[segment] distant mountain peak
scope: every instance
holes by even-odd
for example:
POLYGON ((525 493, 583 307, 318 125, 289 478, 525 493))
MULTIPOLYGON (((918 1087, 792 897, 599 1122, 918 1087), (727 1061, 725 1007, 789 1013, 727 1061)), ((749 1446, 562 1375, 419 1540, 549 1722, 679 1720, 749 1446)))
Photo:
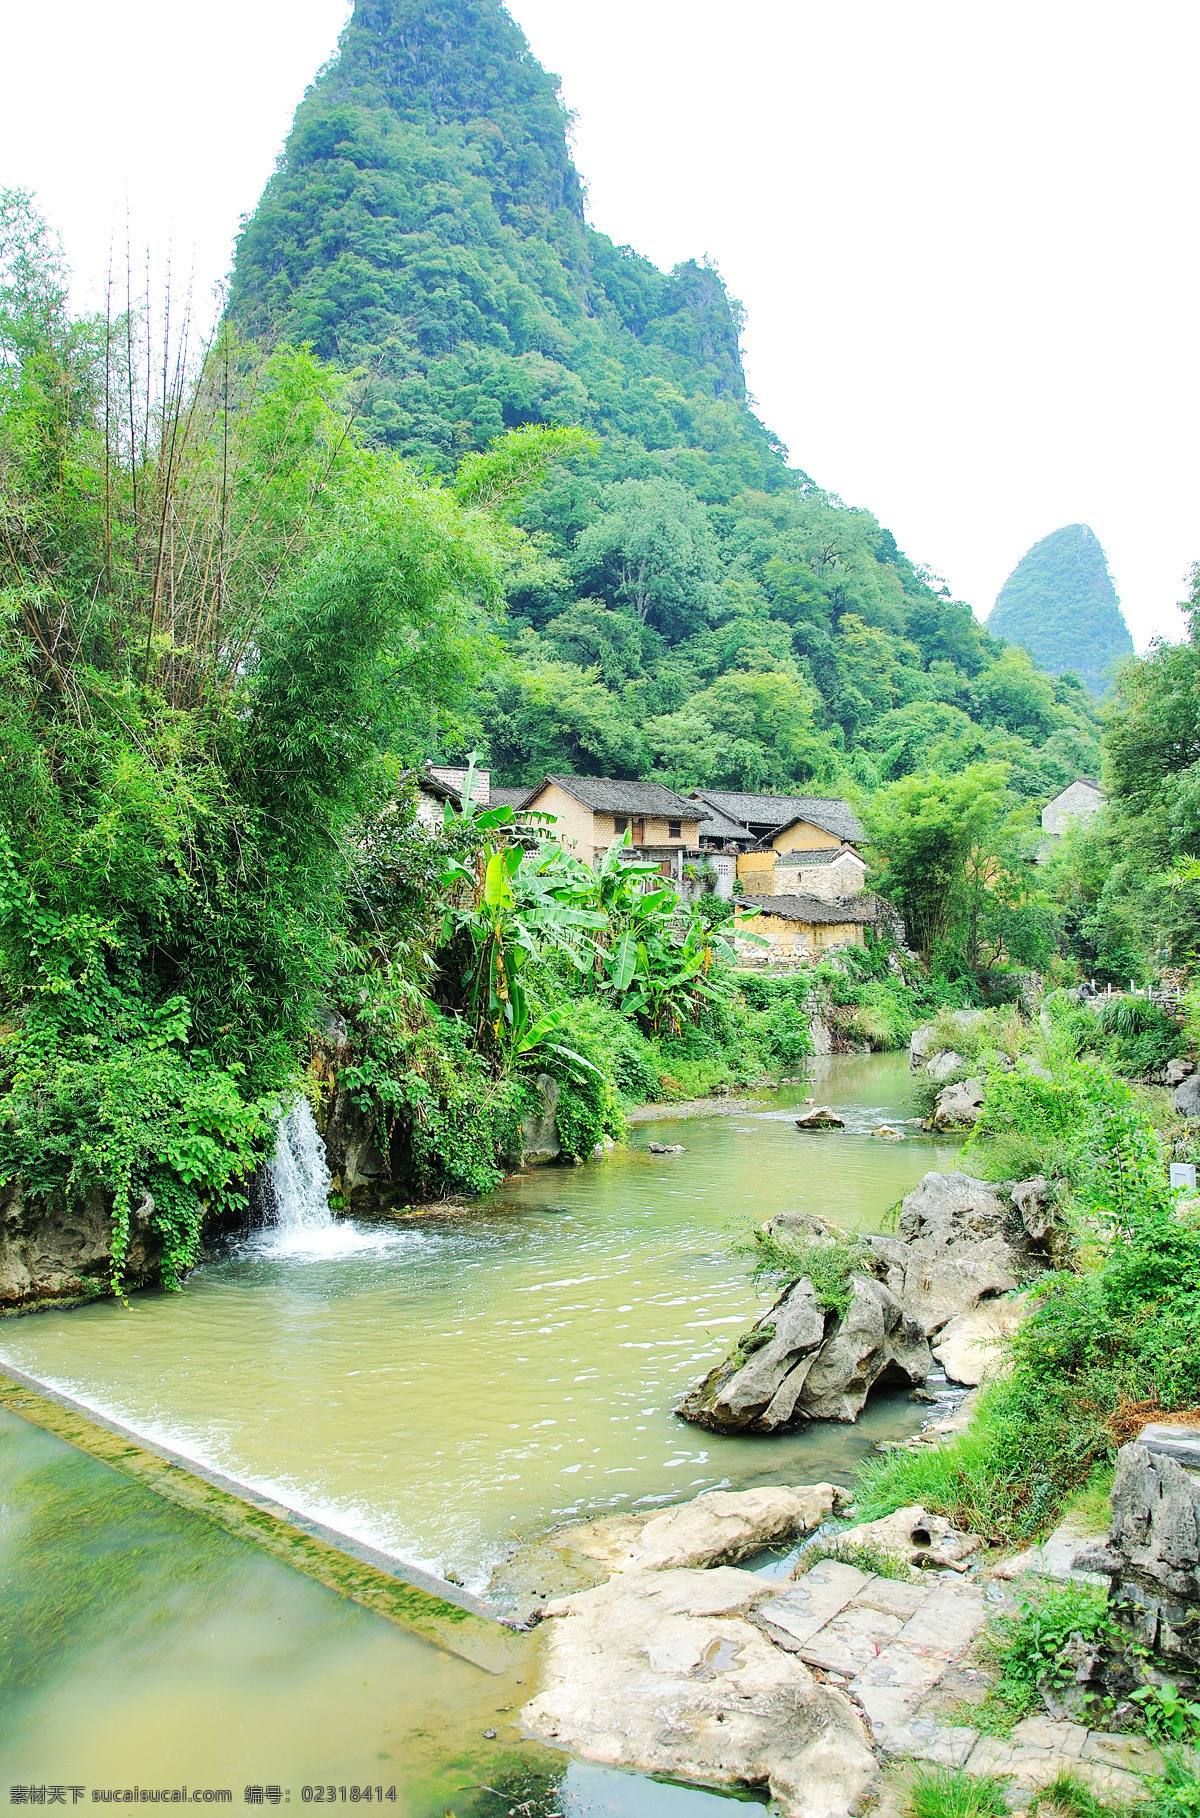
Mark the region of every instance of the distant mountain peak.
POLYGON ((1023 646, 1052 674, 1077 673, 1093 697, 1102 695, 1111 681, 1114 666, 1133 653, 1133 641, 1123 617, 1102 546, 1089 526, 1080 523, 1064 526, 1033 544, 1004 583, 987 622, 989 632, 1023 646))

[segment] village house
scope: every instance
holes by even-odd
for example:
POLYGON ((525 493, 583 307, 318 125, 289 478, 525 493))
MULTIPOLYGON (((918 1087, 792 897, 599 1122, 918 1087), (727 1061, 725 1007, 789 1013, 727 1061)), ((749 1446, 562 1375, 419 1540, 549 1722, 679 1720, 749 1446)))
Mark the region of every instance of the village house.
POLYGON ((861 893, 831 902, 811 895, 796 894, 745 896, 739 899, 734 924, 734 945, 740 959, 763 964, 812 962, 831 950, 866 944, 866 928, 879 920, 878 900, 868 893, 861 893), (741 930, 755 939, 738 939, 741 930), (752 917, 744 913, 753 908, 760 912, 752 917))
POLYGON ((1043 836, 1037 855, 1039 862, 1048 857, 1054 845, 1072 823, 1088 818, 1098 812, 1104 806, 1104 796, 1100 785, 1095 779, 1083 777, 1074 780, 1047 803, 1040 814, 1043 836))
POLYGON ((628 833, 638 860, 657 863, 661 873, 683 886, 685 864, 691 859, 694 865, 700 854, 698 831, 703 812, 699 805, 655 783, 554 774, 526 792, 520 807, 555 816, 545 833, 592 867, 598 865, 613 840, 628 833))

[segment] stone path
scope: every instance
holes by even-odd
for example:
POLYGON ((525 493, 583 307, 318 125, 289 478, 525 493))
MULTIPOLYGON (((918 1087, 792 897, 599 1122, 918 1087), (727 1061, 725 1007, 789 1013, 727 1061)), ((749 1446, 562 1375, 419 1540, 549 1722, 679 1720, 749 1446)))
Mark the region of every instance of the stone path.
POLYGON ((1034 1716, 1017 1725, 1007 1740, 983 1736, 971 1726, 946 1724, 936 1694, 948 1674, 961 1663, 993 1610, 982 1585, 947 1573, 929 1573, 926 1580, 907 1582, 873 1576, 841 1562, 822 1561, 771 1601, 758 1605, 751 1618, 778 1646, 796 1654, 831 1683, 845 1690, 868 1718, 877 1749, 885 1756, 902 1756, 973 1772, 1011 1776, 1010 1804, 1021 1805, 1065 1767, 1085 1781, 1099 1797, 1132 1800, 1142 1796, 1141 1773, 1162 1771, 1156 1751, 1139 1738, 1091 1731, 1078 1724, 1034 1716))

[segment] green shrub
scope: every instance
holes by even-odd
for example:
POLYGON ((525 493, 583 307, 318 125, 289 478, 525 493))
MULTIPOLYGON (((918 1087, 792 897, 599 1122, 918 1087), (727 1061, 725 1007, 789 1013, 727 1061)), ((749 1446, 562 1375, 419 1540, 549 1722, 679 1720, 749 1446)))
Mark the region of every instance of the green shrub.
POLYGON ((996 1674, 981 1705, 975 1707, 971 1721, 984 1732, 1003 1735, 1038 1708, 1042 1689, 1061 1692, 1074 1682, 1075 1664, 1068 1647, 1076 1635, 1091 1645, 1116 1636, 1106 1590, 1083 1583, 1068 1581, 1038 1588, 1023 1602, 1015 1616, 996 1618, 989 1627, 985 1645, 987 1657, 996 1674))
POLYGON ((856 1272, 873 1272, 873 1255, 861 1237, 841 1234, 833 1240, 790 1238, 758 1227, 733 1242, 735 1253, 752 1257, 754 1281, 773 1280, 782 1288, 806 1277, 812 1282, 818 1304, 840 1315, 845 1313, 850 1303, 852 1278, 856 1272))
POLYGON ((1142 1810, 1144 1818, 1195 1818, 1200 1812, 1200 1757, 1193 1751, 1169 1750, 1164 1753, 1164 1774, 1147 1782, 1147 1798, 1142 1810))

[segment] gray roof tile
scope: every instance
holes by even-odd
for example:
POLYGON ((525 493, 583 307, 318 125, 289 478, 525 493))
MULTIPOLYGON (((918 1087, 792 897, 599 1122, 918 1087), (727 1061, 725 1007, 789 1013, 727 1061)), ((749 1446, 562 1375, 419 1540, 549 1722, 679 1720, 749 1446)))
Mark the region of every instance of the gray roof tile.
POLYGON ((829 902, 806 894, 748 895, 737 899, 738 904, 760 907, 764 913, 807 925, 825 925, 849 923, 865 924, 875 921, 877 914, 875 899, 869 895, 858 895, 829 902))
POLYGON ((653 816, 696 822, 704 812, 698 803, 684 798, 660 785, 649 781, 631 781, 599 777, 582 777, 570 775, 550 775, 526 794, 524 806, 529 806, 548 782, 556 784, 579 802, 595 811, 636 816, 653 816))
POLYGON ((769 825, 777 832, 802 819, 845 841, 856 842, 865 838, 865 830, 848 802, 842 798, 761 794, 704 789, 693 791, 693 796, 728 816, 745 824, 769 825))

